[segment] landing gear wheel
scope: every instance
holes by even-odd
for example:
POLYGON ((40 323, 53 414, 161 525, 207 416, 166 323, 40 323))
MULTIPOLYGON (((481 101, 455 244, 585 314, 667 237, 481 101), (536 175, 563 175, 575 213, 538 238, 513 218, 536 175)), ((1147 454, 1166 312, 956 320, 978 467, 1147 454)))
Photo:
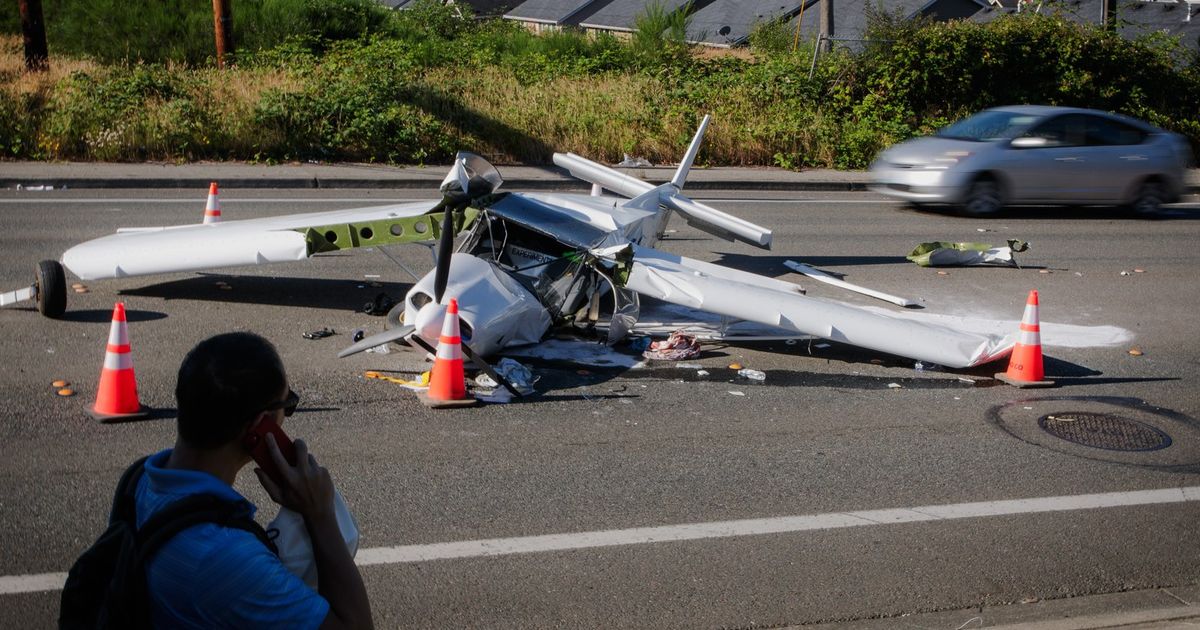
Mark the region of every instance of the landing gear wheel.
MULTIPOLYGON (((406 307, 404 301, 398 303, 389 310, 385 318, 383 325, 384 330, 389 330, 403 326, 406 307)), ((399 347, 408 347, 408 344, 399 340, 391 342, 399 347)))
POLYGON ((973 217, 982 217, 994 215, 1003 208, 1003 198, 1000 186, 993 178, 979 178, 971 184, 962 207, 963 214, 973 217))
POLYGON ((1136 215, 1143 218, 1153 218, 1160 212, 1165 196, 1165 191, 1163 185, 1156 181, 1142 182, 1129 206, 1130 210, 1136 215))
POLYGON ((39 312, 46 317, 57 319, 65 313, 66 305, 66 288, 64 271, 60 263, 52 260, 46 260, 38 263, 35 283, 37 304, 39 312))

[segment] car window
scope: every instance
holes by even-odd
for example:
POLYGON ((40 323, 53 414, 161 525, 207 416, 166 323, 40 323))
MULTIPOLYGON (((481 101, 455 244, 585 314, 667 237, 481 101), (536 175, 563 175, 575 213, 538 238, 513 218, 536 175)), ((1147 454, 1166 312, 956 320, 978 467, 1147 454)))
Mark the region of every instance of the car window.
POLYGON ((1082 146, 1085 141, 1086 121, 1085 116, 1078 114, 1066 114, 1054 117, 1036 125, 1024 133, 1020 137, 1042 138, 1046 141, 1045 148, 1082 146))
POLYGON ((1088 146, 1134 145, 1143 142, 1147 134, 1143 131, 1120 121, 1097 116, 1086 116, 1086 142, 1088 146))
POLYGON ((980 142, 984 142, 1013 137, 1017 132, 1037 120, 1036 115, 999 110, 985 110, 939 130, 935 135, 942 138, 980 142))

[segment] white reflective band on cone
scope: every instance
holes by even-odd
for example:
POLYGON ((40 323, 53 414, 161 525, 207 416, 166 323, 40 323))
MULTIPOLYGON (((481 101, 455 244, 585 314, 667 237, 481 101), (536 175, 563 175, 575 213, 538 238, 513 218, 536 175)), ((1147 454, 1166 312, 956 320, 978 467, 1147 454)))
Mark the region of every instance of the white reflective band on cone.
POLYGON ((110 334, 108 344, 119 346, 129 345, 128 329, 125 322, 118 321, 114 321, 110 329, 110 334))
POLYGON ((1039 321, 1038 305, 1027 305, 1023 317, 1023 323, 1028 324, 1037 324, 1039 321))
POLYGON ((127 352, 123 353, 107 352, 104 363, 104 368, 108 370, 126 370, 133 369, 133 366, 131 354, 127 352))
POLYGON ((436 355, 437 359, 462 360, 461 346, 457 344, 439 343, 436 355))
POLYGON ((1040 346, 1040 333, 1036 331, 1020 331, 1018 338, 1018 342, 1020 345, 1031 346, 1040 346))

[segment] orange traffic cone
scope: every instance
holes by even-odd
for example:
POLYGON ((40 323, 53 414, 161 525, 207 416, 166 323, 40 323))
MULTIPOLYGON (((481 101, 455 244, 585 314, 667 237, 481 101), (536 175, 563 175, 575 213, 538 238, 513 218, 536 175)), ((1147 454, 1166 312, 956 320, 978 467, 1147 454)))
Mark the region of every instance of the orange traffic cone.
POLYGON ((218 182, 211 182, 204 215, 203 224, 211 224, 221 222, 221 211, 218 192, 218 182))
POLYGON ((431 372, 428 390, 420 395, 423 403, 433 408, 470 406, 476 403, 476 399, 467 396, 465 382, 463 357, 462 353, 457 299, 451 298, 446 313, 433 367, 431 372))
POLYGON ((1040 329, 1038 311, 1039 300, 1037 290, 1030 291, 1020 327, 1018 339, 1012 351, 1008 372, 994 375, 997 379, 1014 386, 1022 388, 1054 386, 1054 382, 1045 379, 1042 350, 1040 339, 1040 329))
POLYGON ((88 412, 95 419, 104 421, 141 418, 147 416, 148 410, 139 403, 130 349, 125 310, 123 303, 117 302, 114 309, 106 355, 100 378, 95 405, 88 412))

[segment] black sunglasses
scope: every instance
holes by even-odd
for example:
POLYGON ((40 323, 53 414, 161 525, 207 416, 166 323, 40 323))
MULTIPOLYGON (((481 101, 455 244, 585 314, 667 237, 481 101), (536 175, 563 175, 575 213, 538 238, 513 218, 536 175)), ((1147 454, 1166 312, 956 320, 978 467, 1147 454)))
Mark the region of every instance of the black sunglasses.
POLYGON ((288 393, 284 400, 272 404, 264 408, 263 411, 272 411, 282 409, 286 418, 292 416, 298 406, 299 400, 299 395, 289 388, 288 393))

